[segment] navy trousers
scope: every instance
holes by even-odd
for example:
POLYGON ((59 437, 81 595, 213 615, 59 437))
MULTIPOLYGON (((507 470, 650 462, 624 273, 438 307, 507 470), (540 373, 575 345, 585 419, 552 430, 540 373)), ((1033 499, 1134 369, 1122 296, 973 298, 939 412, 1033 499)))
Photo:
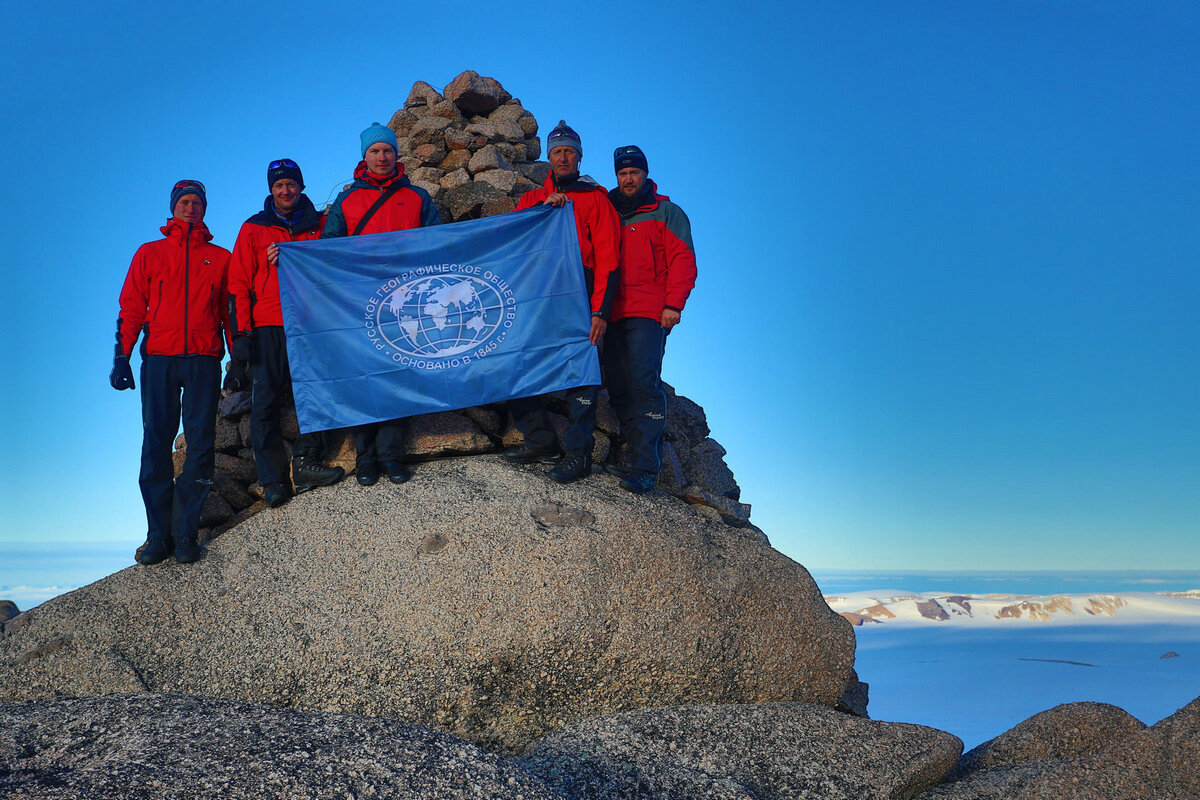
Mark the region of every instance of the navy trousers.
POLYGON ((657 475, 661 466, 660 448, 665 429, 666 411, 666 395, 661 382, 662 363, 668 331, 661 327, 659 320, 633 317, 610 323, 607 328, 602 356, 605 369, 605 380, 613 407, 619 419, 621 431, 629 447, 628 465, 633 469, 657 475))
MULTIPOLYGON (((594 445, 594 434, 596 418, 596 408, 599 386, 586 386, 568 390, 565 395, 568 405, 568 422, 562 439, 567 451, 591 456, 594 445)), ((557 435, 541 396, 510 400, 507 405, 513 415, 516 428, 523 434, 527 445, 540 449, 558 449, 557 435)))
POLYGON ((170 542, 181 539, 194 541, 198 531, 201 510, 212 486, 214 467, 215 423, 220 383, 220 360, 212 356, 173 356, 143 355, 140 374, 144 434, 139 482, 148 518, 148 538, 170 542), (186 458, 179 478, 173 478, 172 447, 181 419, 186 440, 186 458))
POLYGON ((406 457, 404 441, 407 428, 406 417, 384 422, 370 423, 355 427, 352 432, 356 448, 356 464, 385 463, 395 461, 404 462, 406 457))
MULTIPOLYGON (((250 364, 252 383, 251 436, 259 483, 262 487, 274 483, 290 486, 288 463, 281 426, 281 412, 283 403, 291 392, 291 377, 283 326, 262 326, 253 330, 254 356, 250 364)), ((301 433, 293 445, 293 454, 297 457, 305 456, 320 460, 326 455, 329 432, 301 433)))

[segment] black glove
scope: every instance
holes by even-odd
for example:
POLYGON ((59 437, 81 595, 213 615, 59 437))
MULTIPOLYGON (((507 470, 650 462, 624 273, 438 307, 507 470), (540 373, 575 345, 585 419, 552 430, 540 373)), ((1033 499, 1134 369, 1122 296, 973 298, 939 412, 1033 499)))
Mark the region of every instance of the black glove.
POLYGON ((130 365, 128 356, 122 355, 118 355, 114 357, 112 372, 110 372, 110 383, 115 390, 135 389, 135 384, 130 365))
POLYGON ((227 372, 223 384, 223 389, 232 392, 250 390, 251 383, 246 371, 245 365, 242 361, 232 360, 228 363, 227 372))
POLYGON ((236 335, 232 338, 231 351, 232 360, 248 363, 253 360, 253 345, 252 338, 248 335, 236 335))

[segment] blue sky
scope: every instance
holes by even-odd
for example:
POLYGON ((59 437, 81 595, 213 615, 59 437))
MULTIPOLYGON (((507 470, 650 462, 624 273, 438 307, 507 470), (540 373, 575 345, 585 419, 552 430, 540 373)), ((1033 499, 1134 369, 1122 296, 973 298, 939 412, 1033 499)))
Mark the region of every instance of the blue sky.
POLYGON ((648 153, 652 176, 692 217, 700 282, 668 347, 666 378, 704 407, 759 523, 779 549, 810 567, 921 569, 1197 568, 1200 564, 1200 372, 1197 368, 1200 229, 1200 7, 1190 2, 1036 2, 658 3, 646 9, 455 4, 452 11, 355 4, 88 4, 51 2, 9 8, 0 37, 0 168, 8 211, 0 223, 4 290, 0 547, 30 540, 68 549, 83 541, 135 548, 146 530, 136 480, 141 428, 137 396, 107 386, 118 290, 133 253, 166 220, 170 184, 187 176, 208 184, 210 229, 226 248, 266 194, 264 164, 283 155, 298 159, 318 206, 351 175, 363 126, 390 118, 417 79, 441 88, 465 68, 496 77, 536 115, 544 133, 563 117, 584 137, 584 171, 612 186, 611 149, 636 142, 648 153))

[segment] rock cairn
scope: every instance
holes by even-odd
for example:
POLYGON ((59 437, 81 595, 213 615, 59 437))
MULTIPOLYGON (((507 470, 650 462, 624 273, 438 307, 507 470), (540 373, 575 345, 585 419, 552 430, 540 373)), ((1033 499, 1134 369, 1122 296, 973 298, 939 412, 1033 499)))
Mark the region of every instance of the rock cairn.
POLYGON ((511 211, 522 193, 541 185, 549 173, 549 164, 539 160, 541 153, 537 119, 495 79, 467 70, 454 79, 441 94, 423 80, 415 83, 402 109, 396 112, 387 125, 396 133, 399 146, 398 159, 404 162, 410 180, 431 194, 445 222, 473 219, 511 211))
MULTIPOLYGON (((414 84, 403 107, 388 122, 397 135, 400 157, 411 180, 430 193, 446 223, 510 212, 521 194, 542 184, 550 167, 542 160, 537 120, 497 80, 466 70, 440 92, 421 80, 414 84)), ((658 488, 705 509, 705 513, 734 527, 749 527, 750 505, 740 502, 741 491, 724 458, 726 450, 712 438, 702 407, 668 387, 668 419, 658 488)), ((216 472, 212 491, 201 515, 201 541, 206 541, 265 508, 253 458, 250 431, 250 393, 238 391, 220 402, 216 431, 216 472)), ((522 442, 503 403, 412 418, 406 449, 410 461, 424 461, 441 457, 490 453, 522 442)), ((606 392, 600 394, 594 460, 620 456, 624 443, 606 392)), ((346 433, 330 462, 353 472, 355 447, 346 433)), ((299 433, 298 419, 289 399, 283 411, 283 435, 289 447, 299 433)), ((565 403, 559 395, 549 401, 560 436, 565 426, 565 403)), ((182 435, 176 440, 175 471, 180 474, 187 443, 182 435)))

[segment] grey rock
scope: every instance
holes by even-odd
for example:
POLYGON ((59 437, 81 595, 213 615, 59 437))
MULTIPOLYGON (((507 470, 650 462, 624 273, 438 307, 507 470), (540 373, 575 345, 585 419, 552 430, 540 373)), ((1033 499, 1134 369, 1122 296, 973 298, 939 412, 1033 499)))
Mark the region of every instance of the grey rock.
POLYGON ((429 84, 423 81, 417 81, 414 84, 404 104, 404 108, 410 110, 415 107, 435 105, 443 100, 443 96, 429 84))
POLYGON ((228 452, 237 450, 241 444, 236 420, 224 416, 218 415, 216 419, 214 434, 214 446, 217 451, 228 452))
POLYGON ((446 158, 448 151, 446 147, 438 144, 429 143, 418 145, 412 148, 413 157, 418 160, 418 166, 436 166, 446 158))
POLYGON ((410 180, 415 183, 436 184, 440 181, 444 174, 443 170, 437 167, 424 166, 416 169, 409 173, 410 180))
POLYGON ((385 797, 437 800, 448 797, 552 800, 557 797, 542 783, 505 760, 467 742, 413 724, 350 715, 294 711, 229 700, 144 692, 132 694, 0 705, 0 793, 6 797, 101 800, 167 796, 183 800, 263 800, 267 798, 385 797))
POLYGON ((684 489, 686 484, 681 462, 673 445, 664 441, 661 447, 661 466, 656 487, 668 492, 679 493, 684 489))
POLYGON ((482 204, 481 215, 485 217, 507 213, 515 209, 516 203, 511 197, 506 196, 487 200, 482 204))
POLYGON ((449 173, 461 169, 465 170, 471 160, 472 154, 469 150, 461 149, 455 150, 453 148, 438 166, 443 172, 449 173))
POLYGON ((407 110, 402 108, 396 112, 388 123, 388 127, 397 135, 398 140, 404 141, 419 118, 407 110))
POLYGON ((666 439, 676 444, 678 451, 689 449, 709 436, 710 431, 703 408, 689 399, 676 393, 673 387, 664 382, 664 388, 667 394, 667 406, 666 439))
POLYGON ((466 70, 445 87, 445 98, 454 102, 465 114, 489 114, 512 96, 494 79, 484 77, 471 70, 466 70))
POLYGON ((470 419, 484 432, 495 435, 501 435, 506 420, 504 415, 490 407, 473 407, 464 410, 464 414, 470 419))
POLYGON ((539 187, 544 184, 551 171, 548 162, 540 161, 534 161, 536 162, 521 164, 518 168, 525 177, 539 187))
POLYGON ((963 756, 951 777, 956 780, 979 770, 1002 765, 1043 760, 1064 761, 1093 755, 1147 728, 1145 724, 1117 706, 1093 702, 1078 702, 1060 705, 1032 716, 1001 735, 978 746, 963 756))
POLYGON ((524 141, 524 156, 527 161, 536 161, 541 155, 541 143, 539 138, 530 138, 524 141))
POLYGON ((231 510, 240 510, 253 504, 258 499, 247 489, 245 485, 223 472, 214 472, 214 478, 213 491, 220 494, 231 507, 231 510))
POLYGON ((472 179, 466 169, 460 168, 447 174, 440 180, 439 185, 447 191, 452 190, 470 183, 472 179))
POLYGON ((860 681, 856 671, 852 670, 849 680, 841 698, 835 708, 839 711, 863 718, 869 718, 868 710, 869 700, 869 684, 860 681))
POLYGON ((226 499, 217 491, 210 491, 202 507, 199 520, 199 526, 211 526, 223 522, 233 515, 234 509, 226 499))
POLYGON ((253 460, 244 459, 218 452, 215 456, 215 470, 223 473, 235 479, 247 484, 257 479, 257 470, 253 460))
MULTIPOLYGON (((1174 714, 1151 727, 1139 730, 1093 754, 1067 760, 1014 761, 969 772, 960 780, 937 787, 921 795, 922 800, 1135 800, 1193 800, 1200 796, 1200 770, 1195 769, 1200 760, 1200 701, 1199 697, 1174 714)), ((1093 730, 1081 736, 1068 732, 1051 736, 1045 752, 1063 752, 1063 746, 1076 739, 1085 748, 1130 727, 1129 722, 1106 710, 1098 710, 1099 719, 1116 721, 1116 727, 1108 731, 1093 730)), ((1073 710, 1062 713, 1064 720, 1076 716, 1073 710)))
MULTIPOLYGON (((712 438, 707 438, 690 448, 676 447, 681 459, 683 472, 687 482, 697 484, 707 489, 710 493, 736 501, 740 499, 740 489, 731 470, 724 461, 725 449, 712 438)), ((676 439, 676 445, 680 444, 680 440, 676 439)), ((671 420, 668 415, 668 427, 671 420)))
MULTIPOLYGON (((444 133, 444 140, 448 148, 453 152, 470 148, 475 142, 475 136, 457 128, 449 128, 444 133)), ((480 144, 486 143, 486 140, 480 144)))
POLYGON ((566 797, 582 800, 618 798, 625 800, 692 800, 696 798, 728 798, 732 800, 860 800, 864 798, 909 798, 941 780, 962 752, 962 741, 950 734, 922 726, 864 720, 822 707, 798 703, 751 704, 649 709, 584 721, 552 732, 534 742, 517 763, 566 797))
POLYGON ((487 183, 473 182, 445 192, 443 199, 450 212, 451 221, 459 221, 465 219, 479 218, 483 216, 483 206, 489 200, 494 200, 504 196, 499 190, 487 183))
POLYGON ((445 143, 443 133, 450 124, 450 120, 440 116, 428 116, 417 121, 410 130, 408 138, 409 146, 414 152, 417 145, 432 144, 440 146, 445 143))
POLYGON ((513 169, 511 164, 499 151, 495 146, 489 144, 476 152, 470 160, 468 168, 471 173, 477 175, 486 171, 498 169, 507 171, 513 169))
POLYGON ((407 484, 363 488, 350 481, 300 495, 280 508, 254 515, 210 543, 205 558, 193 564, 133 567, 39 605, 34 621, 0 639, 0 701, 141 691, 179 691, 290 707, 391 717, 428 725, 508 753, 547 731, 581 719, 645 706, 797 700, 833 706, 847 684, 855 650, 851 625, 830 610, 806 570, 742 530, 714 522, 673 497, 656 491, 634 502, 605 475, 561 487, 545 479, 546 466, 513 467, 497 456, 439 459, 422 464, 407 484), (596 521, 567 529, 538 523, 530 511, 552 505, 583 509, 596 521), (73 638, 54 652, 16 665, 19 657, 68 634, 73 638), (436 553, 426 552, 431 535, 447 540, 436 553))
POLYGON ((475 178, 476 181, 482 181, 491 185, 500 191, 506 194, 510 192, 515 187, 517 180, 517 173, 504 169, 493 169, 478 174, 475 178))
POLYGON ((723 519, 729 524, 738 527, 745 526, 749 521, 751 509, 750 505, 741 503, 724 496, 717 495, 704 487, 694 483, 686 485, 678 494, 687 502, 709 506, 718 511, 723 519))
POLYGON ((406 452, 411 457, 420 459, 450 455, 485 453, 493 451, 495 446, 490 438, 485 434, 468 418, 457 412, 441 412, 413 417, 410 421, 406 452))
POLYGON ((10 600, 0 600, 0 623, 3 623, 19 615, 20 611, 16 603, 10 600))
POLYGON ((429 106, 430 114, 445 118, 453 124, 460 126, 465 124, 465 119, 456 105, 452 102, 448 100, 444 100, 429 106))

